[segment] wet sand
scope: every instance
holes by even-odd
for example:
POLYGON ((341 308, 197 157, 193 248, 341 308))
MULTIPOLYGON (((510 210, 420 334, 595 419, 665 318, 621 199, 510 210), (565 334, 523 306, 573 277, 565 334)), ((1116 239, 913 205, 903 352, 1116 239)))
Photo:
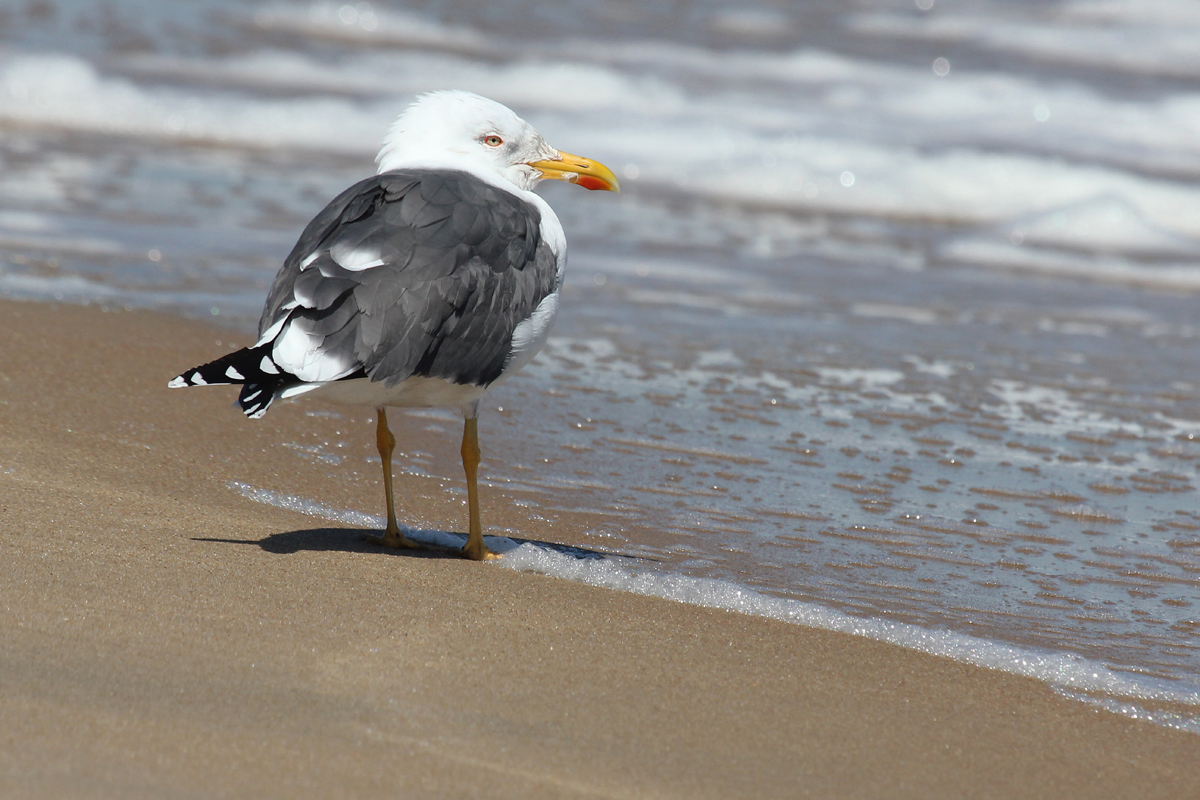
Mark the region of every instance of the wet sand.
MULTIPOLYGON (((309 406, 283 405, 255 423, 230 408, 231 389, 168 391, 166 380, 244 336, 154 313, 0 302, 0 604, 0 795, 14 797, 345 797, 388 795, 444 797, 1200 797, 1200 737, 1136 722, 1060 698, 1043 684, 844 635, 610 591, 448 558, 380 552, 360 542, 361 532, 250 501, 229 488, 230 481, 379 513, 380 479, 364 460, 373 446, 365 414, 307 417, 309 406), (345 440, 341 465, 298 457, 291 442, 345 440)), ((400 475, 397 490, 409 521, 455 528, 465 517, 459 496, 439 478, 400 475)), ((572 520, 534 521, 498 489, 484 494, 485 524, 518 528, 532 538, 571 542, 572 520)), ((454 441, 422 432, 423 420, 396 414, 398 440, 417 439, 440 460, 453 459, 454 441)))

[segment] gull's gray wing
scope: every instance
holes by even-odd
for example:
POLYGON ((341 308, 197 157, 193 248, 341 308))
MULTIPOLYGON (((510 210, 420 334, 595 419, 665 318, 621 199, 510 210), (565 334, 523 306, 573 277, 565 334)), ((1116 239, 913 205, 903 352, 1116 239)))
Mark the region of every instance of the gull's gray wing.
POLYGON ((376 175, 345 190, 309 223, 276 277, 260 322, 260 347, 272 342, 271 355, 282 372, 294 375, 293 384, 365 376, 392 386, 414 375, 442 378, 460 384, 488 385, 501 375, 511 347, 513 332, 558 285, 557 256, 540 236, 540 211, 533 205, 464 171, 400 170, 376 175))

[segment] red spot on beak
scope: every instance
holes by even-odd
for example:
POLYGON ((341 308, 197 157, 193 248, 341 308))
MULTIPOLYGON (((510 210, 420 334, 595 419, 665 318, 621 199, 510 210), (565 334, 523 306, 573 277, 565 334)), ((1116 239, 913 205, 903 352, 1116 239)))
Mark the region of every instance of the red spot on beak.
POLYGON ((577 179, 576 184, 588 190, 605 190, 609 189, 608 184, 601 180, 591 176, 582 175, 577 179))

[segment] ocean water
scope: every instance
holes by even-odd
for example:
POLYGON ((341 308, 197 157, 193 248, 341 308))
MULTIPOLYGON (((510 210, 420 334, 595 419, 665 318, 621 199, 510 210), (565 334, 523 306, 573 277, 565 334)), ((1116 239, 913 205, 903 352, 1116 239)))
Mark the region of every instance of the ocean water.
MULTIPOLYGON (((531 516, 585 515, 591 526, 561 531, 560 541, 652 557, 655 562, 579 562, 524 546, 511 551, 508 564, 607 585, 841 629, 1041 678, 1098 707, 1194 730, 1200 709, 1200 397, 1200 10, 1188 0, 1061 2, 875 2, 722 6, 713 2, 489 3, 127 2, 118 5, 42 0, 0 11, 0 296, 134 305, 253 326, 270 279, 306 221, 343 187, 368 174, 383 130, 416 92, 468 88, 513 106, 558 147, 604 160, 623 180, 619 197, 546 186, 572 245, 561 317, 545 352, 517 378, 489 396, 483 424, 489 480, 521 494, 531 516)), ((251 496, 353 521, 352 513, 247 489, 251 496)), ((457 478, 458 464, 421 466, 457 478)))

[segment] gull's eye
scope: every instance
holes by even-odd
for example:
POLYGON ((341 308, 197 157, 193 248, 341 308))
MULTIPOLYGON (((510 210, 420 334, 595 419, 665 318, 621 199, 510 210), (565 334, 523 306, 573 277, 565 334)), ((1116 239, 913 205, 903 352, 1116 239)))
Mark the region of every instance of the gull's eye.
POLYGON ((483 139, 485 144, 491 147, 498 147, 503 144, 503 140, 500 136, 494 135, 489 135, 483 139))

